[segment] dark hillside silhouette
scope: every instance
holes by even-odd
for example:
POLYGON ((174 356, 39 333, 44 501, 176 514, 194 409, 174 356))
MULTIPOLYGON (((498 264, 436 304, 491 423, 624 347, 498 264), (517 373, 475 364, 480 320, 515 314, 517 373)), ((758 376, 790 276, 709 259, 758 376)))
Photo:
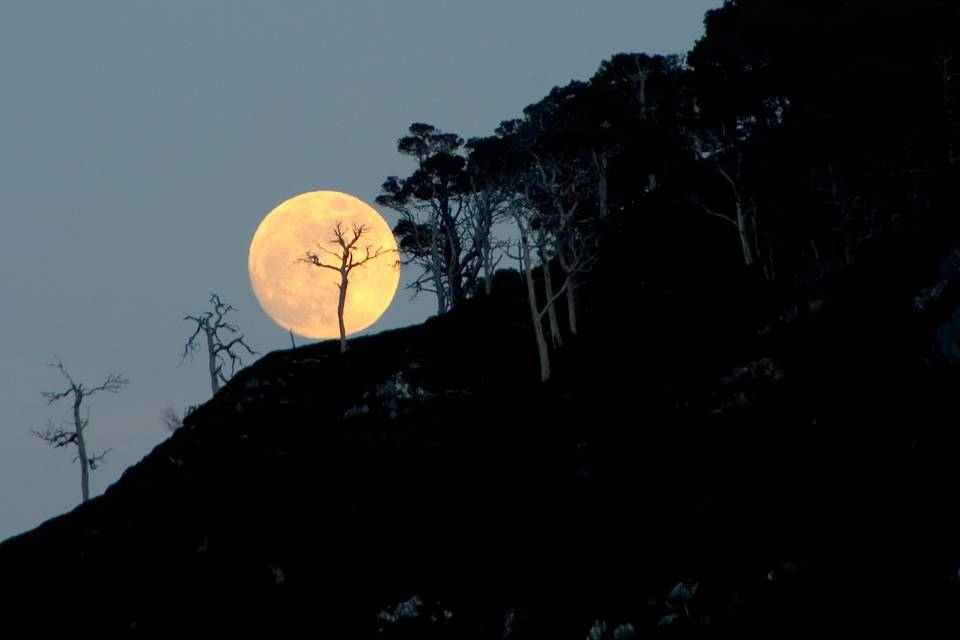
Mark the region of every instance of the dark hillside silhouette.
MULTIPOLYGON (((296 636, 407 638, 626 638, 695 627, 776 637, 792 632, 937 636, 960 632, 960 523, 955 506, 960 435, 954 425, 960 377, 960 234, 957 197, 960 133, 960 17, 956 2, 740 0, 708 14, 706 35, 686 59, 626 53, 605 60, 592 78, 557 88, 483 139, 436 138, 438 162, 383 187, 397 207, 414 207, 401 229, 401 248, 447 299, 426 324, 354 339, 346 354, 333 341, 270 353, 241 371, 103 495, 0 546, 0 593, 6 634, 16 637, 72 633, 79 617, 91 635, 296 636), (466 222, 495 211, 529 235, 527 272, 504 270, 482 277, 498 249, 516 255, 485 221, 466 222), (575 252, 589 257, 589 269, 567 269, 575 252), (52 589, 64 597, 50 615, 52 589)), ((400 150, 416 157, 415 138, 444 133, 416 124, 400 150)))

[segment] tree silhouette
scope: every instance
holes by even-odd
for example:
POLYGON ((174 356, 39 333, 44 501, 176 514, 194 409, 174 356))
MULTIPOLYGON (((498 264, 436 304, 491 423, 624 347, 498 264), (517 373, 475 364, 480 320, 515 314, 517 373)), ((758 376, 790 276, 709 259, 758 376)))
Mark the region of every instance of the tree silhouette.
POLYGON ((237 367, 243 364, 241 356, 237 352, 241 346, 251 355, 257 354, 245 343, 243 333, 227 341, 219 333, 239 334, 238 328, 225 320, 226 315, 235 310, 232 306, 222 302, 217 294, 211 294, 210 302, 214 309, 197 316, 187 316, 183 319, 196 322, 196 329, 186 342, 181 359, 181 364, 188 356, 192 357, 194 352, 199 349, 198 337, 202 333, 206 341, 208 360, 208 367, 212 391, 214 395, 219 391, 220 383, 226 383, 229 379, 223 369, 229 360, 231 378, 237 367))
POLYGON ((398 140, 398 151, 417 160, 417 169, 407 178, 389 176, 382 186, 377 203, 395 210, 401 218, 394 230, 402 252, 409 257, 407 261, 421 266, 423 273, 409 286, 417 293, 424 291, 435 292, 439 314, 458 306, 475 287, 476 265, 482 254, 474 245, 474 238, 467 223, 465 197, 470 188, 465 159, 461 153, 465 141, 456 134, 442 132, 430 124, 414 123, 409 128, 409 135, 398 140))
POLYGON ((468 234, 475 257, 467 277, 467 283, 473 283, 476 292, 480 292, 480 280, 483 284, 482 291, 489 296, 492 292, 493 274, 501 259, 507 254, 506 250, 513 244, 511 240, 495 237, 493 228, 512 219, 510 211, 515 199, 512 180, 504 168, 505 154, 509 152, 507 144, 500 138, 492 136, 484 138, 473 138, 466 143, 468 155, 465 173, 469 189, 465 193, 464 204, 468 234))
POLYGON ((72 421, 64 421, 62 426, 56 426, 51 420, 43 431, 30 430, 37 436, 55 448, 75 446, 77 450, 76 460, 80 461, 81 471, 82 502, 89 500, 89 470, 95 470, 104 459, 109 449, 95 455, 88 451, 85 434, 89 421, 89 409, 86 416, 81 416, 82 406, 84 400, 100 392, 116 393, 130 383, 122 374, 112 373, 99 385, 87 388, 84 384, 76 382, 66 370, 61 362, 57 360, 49 366, 57 368, 70 384, 64 391, 54 392, 43 392, 43 396, 47 401, 48 406, 59 400, 70 398, 72 405, 72 421))
POLYGON ((339 247, 339 251, 332 251, 317 243, 318 249, 332 258, 334 262, 330 264, 323 261, 320 254, 310 251, 305 252, 296 261, 331 270, 340 274, 340 281, 335 283, 339 290, 338 303, 338 318, 340 338, 340 349, 341 353, 348 351, 344 319, 344 313, 350 273, 355 269, 380 256, 390 252, 382 247, 372 250, 372 246, 365 247, 362 253, 357 245, 364 233, 368 230, 368 226, 353 224, 352 231, 348 232, 343 228, 343 221, 337 221, 334 231, 334 237, 329 241, 339 247))

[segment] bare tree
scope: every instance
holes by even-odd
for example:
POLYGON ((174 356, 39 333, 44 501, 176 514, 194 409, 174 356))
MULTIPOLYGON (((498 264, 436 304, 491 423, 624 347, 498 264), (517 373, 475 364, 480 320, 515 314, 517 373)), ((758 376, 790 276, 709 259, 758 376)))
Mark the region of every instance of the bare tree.
POLYGON ((321 254, 310 251, 305 252, 297 261, 340 273, 340 280, 335 283, 339 290, 338 305, 338 316, 341 353, 348 351, 344 318, 344 312, 349 281, 349 275, 354 269, 362 266, 368 262, 392 251, 379 246, 375 251, 369 244, 362 252, 357 245, 363 235, 369 228, 365 225, 354 225, 349 233, 344 229, 342 221, 337 221, 334 231, 334 237, 329 241, 339 247, 339 251, 332 251, 317 243, 318 248, 322 254, 326 254, 334 260, 333 264, 322 261, 321 254))
POLYGON ((226 383, 229 378, 223 369, 229 361, 231 378, 238 366, 244 365, 238 352, 242 346, 250 355, 257 355, 245 342, 243 334, 239 334, 238 328, 225 320, 226 315, 235 310, 232 306, 222 302, 217 294, 211 294, 210 302, 214 309, 197 316, 187 316, 183 319, 196 322, 196 329, 186 342, 181 359, 181 364, 188 356, 192 357, 194 352, 199 349, 198 338, 202 333, 206 341, 211 388, 214 395, 219 391, 220 383, 226 383), (221 332, 240 335, 228 340, 221 336, 221 332))
POLYGON ((129 384, 129 380, 121 374, 112 373, 99 385, 89 388, 73 379, 58 359, 49 366, 56 368, 66 379, 69 385, 64 391, 54 392, 43 392, 43 396, 47 401, 48 406, 59 400, 68 399, 72 402, 72 421, 63 421, 62 426, 56 426, 51 420, 43 431, 30 430, 37 436, 55 448, 76 447, 77 454, 74 460, 80 462, 81 470, 81 479, 82 501, 86 502, 89 498, 89 471, 97 468, 110 450, 95 454, 88 451, 85 434, 89 421, 89 410, 82 416, 82 405, 84 400, 100 392, 116 393, 129 384))

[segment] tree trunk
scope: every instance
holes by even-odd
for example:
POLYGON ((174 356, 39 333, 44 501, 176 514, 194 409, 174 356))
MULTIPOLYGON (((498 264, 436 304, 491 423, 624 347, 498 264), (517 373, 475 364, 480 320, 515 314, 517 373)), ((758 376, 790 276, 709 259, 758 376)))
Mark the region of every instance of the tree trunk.
POLYGON ((599 214, 601 220, 607 219, 608 215, 608 184, 607 175, 608 159, 605 154, 598 155, 594 149, 593 156, 595 165, 599 174, 597 191, 599 214))
POLYGON ((640 119, 646 119, 647 111, 647 104, 646 85, 648 74, 646 71, 638 71, 637 78, 638 82, 637 97, 639 104, 640 119))
POLYGON ((540 366, 541 382, 548 380, 551 376, 549 351, 543 329, 541 315, 538 310, 536 299, 535 286, 532 271, 532 264, 530 248, 525 234, 521 232, 522 258, 532 322, 535 336, 540 366))
POLYGON ((348 349, 346 338, 344 318, 344 313, 346 296, 348 284, 347 272, 341 271, 342 279, 339 287, 338 310, 338 317, 340 337, 340 352, 344 354, 348 349))
POLYGON ((541 267, 543 274, 545 293, 547 304, 547 310, 553 346, 557 349, 562 348, 563 342, 560 328, 556 311, 556 305, 553 303, 554 299, 554 291, 550 264, 541 245, 538 250, 541 262, 541 267))
POLYGON ((431 261, 433 266, 432 270, 437 299, 438 309, 438 314, 443 314, 447 309, 447 302, 445 292, 443 286, 443 267, 438 244, 439 238, 438 221, 434 220, 431 225, 431 261))
POLYGON ((209 327, 204 327, 208 350, 208 365, 213 396, 219 391, 219 381, 217 371, 217 365, 214 341, 214 331, 209 327))
POLYGON ((445 226, 447 227, 446 234, 446 269, 449 291, 449 309, 453 309, 465 300, 462 266, 459 261, 462 249, 457 236, 454 222, 448 221, 445 226))
POLYGON ((573 276, 571 273, 568 278, 566 293, 569 331, 571 335, 577 335, 577 317, 575 287, 575 281, 573 276))
POLYGON ((492 292, 492 285, 493 267, 492 262, 493 254, 489 237, 490 232, 488 228, 486 237, 483 243, 483 268, 484 290, 486 296, 490 296, 492 292))
POLYGON ((89 501, 89 462, 83 434, 83 424, 80 414, 80 405, 82 400, 82 396, 74 390, 75 398, 73 410, 74 416, 74 427, 76 435, 76 442, 81 470, 81 480, 82 502, 89 501))

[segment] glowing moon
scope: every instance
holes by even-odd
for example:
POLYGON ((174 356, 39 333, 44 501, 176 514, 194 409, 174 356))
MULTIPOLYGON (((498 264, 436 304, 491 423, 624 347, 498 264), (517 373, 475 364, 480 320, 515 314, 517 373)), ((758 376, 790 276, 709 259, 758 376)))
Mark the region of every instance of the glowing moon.
MULTIPOLYGON (((302 336, 318 339, 340 337, 337 313, 340 275, 334 271, 296 261, 307 252, 322 253, 317 244, 336 253, 341 248, 331 242, 338 220, 350 232, 355 226, 364 225, 365 230, 357 246, 359 259, 369 246, 373 253, 381 247, 386 253, 352 270, 349 275, 344 321, 347 334, 358 332, 373 324, 390 305, 400 281, 396 241, 386 221, 370 206, 353 196, 333 191, 317 191, 298 195, 280 204, 265 217, 254 234, 249 250, 248 267, 253 290, 262 308, 277 324, 302 336)), ((328 255, 323 258, 329 263, 334 260, 328 255)))

